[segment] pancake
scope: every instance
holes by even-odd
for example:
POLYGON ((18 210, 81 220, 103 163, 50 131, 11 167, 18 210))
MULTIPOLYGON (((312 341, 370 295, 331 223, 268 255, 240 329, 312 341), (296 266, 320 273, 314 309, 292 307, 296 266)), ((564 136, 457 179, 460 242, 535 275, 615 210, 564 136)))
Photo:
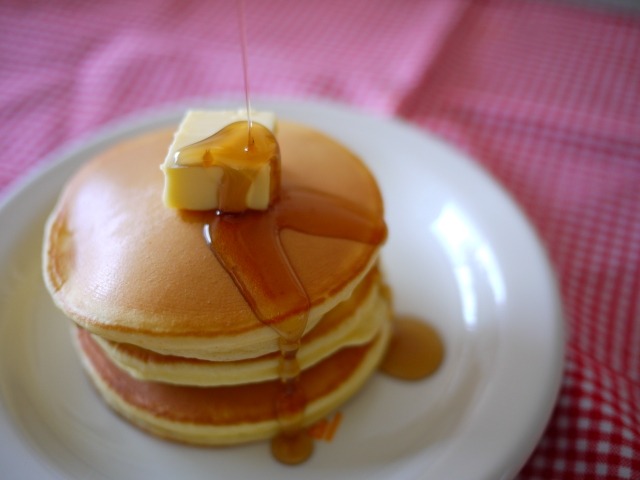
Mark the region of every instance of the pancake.
MULTIPOLYGON (((84 166, 69 182, 49 219, 45 235, 44 260, 44 278, 55 303, 80 326, 104 338, 122 343, 131 343, 159 353, 218 361, 240 360, 267 354, 278 350, 278 333, 259 321, 228 274, 213 255, 203 239, 201 214, 167 209, 159 200, 163 186, 163 177, 158 165, 171 141, 172 128, 143 134, 112 147, 84 166)), ((383 219, 383 204, 375 181, 363 163, 344 147, 310 128, 281 121, 277 135, 282 157, 282 183, 325 192, 357 204, 373 218, 383 219)), ((282 245, 309 298, 311 307, 308 313, 307 329, 313 328, 323 315, 349 296, 375 263, 380 245, 306 234, 285 229, 281 234, 282 245)), ((297 313, 282 311, 283 321, 297 313)))
MULTIPOLYGON (((246 385, 226 387, 204 387, 180 386, 134 379, 114 365, 87 332, 76 328, 76 344, 86 370, 97 389, 108 404, 118 413, 139 427, 163 438, 194 444, 214 446, 231 445, 271 438, 278 433, 279 427, 274 407, 280 386, 279 380, 246 385)), ((389 322, 384 322, 383 327, 373 341, 361 346, 346 348, 302 373, 299 381, 307 396, 307 403, 304 419, 304 427, 309 426, 327 415, 345 402, 359 390, 377 367, 388 343, 391 327, 389 322)))
POLYGON ((82 167, 66 186, 46 224, 42 273, 55 304, 74 322, 74 341, 85 369, 100 394, 111 407, 134 424, 163 437, 195 444, 227 445, 273 437, 279 433, 286 443, 305 427, 322 418, 354 395, 381 362, 390 338, 391 298, 378 267, 378 255, 386 236, 382 200, 376 182, 360 159, 341 145, 312 128, 281 121, 276 135, 281 154, 279 198, 264 212, 223 213, 176 210, 162 204, 163 175, 158 166, 171 140, 173 130, 161 129, 130 138, 102 152, 82 167), (275 277, 270 271, 285 268, 288 281, 271 285, 275 277), (291 284, 297 289, 295 302, 289 302, 291 284))

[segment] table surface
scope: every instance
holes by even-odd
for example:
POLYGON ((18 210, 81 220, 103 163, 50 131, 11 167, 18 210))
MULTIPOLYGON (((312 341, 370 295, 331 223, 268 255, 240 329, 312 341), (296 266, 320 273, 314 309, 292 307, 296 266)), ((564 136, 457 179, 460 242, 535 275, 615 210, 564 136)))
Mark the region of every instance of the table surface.
MULTIPOLYGON (((560 285, 568 337, 565 372, 558 402, 543 438, 518 477, 522 479, 581 478, 640 479, 640 173, 640 14, 631 2, 398 0, 327 0, 320 2, 246 0, 251 91, 255 97, 314 98, 341 102, 372 113, 400 117, 442 137, 470 155, 511 193, 537 230, 549 254, 560 285)), ((13 1, 0 2, 0 152, 0 195, 4 195, 20 177, 43 163, 50 153, 72 141, 82 140, 104 125, 143 110, 205 99, 239 99, 243 93, 235 2, 151 0, 143 2, 13 1)))

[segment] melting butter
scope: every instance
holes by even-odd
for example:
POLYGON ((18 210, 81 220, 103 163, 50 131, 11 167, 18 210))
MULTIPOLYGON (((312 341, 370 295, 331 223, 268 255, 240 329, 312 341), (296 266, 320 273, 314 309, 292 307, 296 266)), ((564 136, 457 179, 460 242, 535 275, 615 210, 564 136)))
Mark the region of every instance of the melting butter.
POLYGON ((230 213, 252 210, 266 210, 278 195, 280 168, 280 153, 274 134, 276 127, 276 116, 270 112, 252 112, 252 122, 248 123, 246 111, 196 111, 188 111, 175 134, 167 155, 161 168, 165 177, 163 200, 166 207, 189 210, 218 210, 230 213))

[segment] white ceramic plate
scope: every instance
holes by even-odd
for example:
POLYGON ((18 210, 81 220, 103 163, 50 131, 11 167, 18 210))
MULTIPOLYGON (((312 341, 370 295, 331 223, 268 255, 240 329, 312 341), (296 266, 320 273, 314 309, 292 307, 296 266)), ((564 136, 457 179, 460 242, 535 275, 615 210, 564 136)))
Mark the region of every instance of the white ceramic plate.
POLYGON ((194 448, 161 441, 138 431, 107 409, 87 383, 70 345, 66 318, 54 308, 40 278, 40 249, 43 223, 66 179, 86 160, 109 145, 148 129, 177 122, 181 113, 175 111, 127 122, 65 152, 12 191, 0 206, 0 477, 5 478, 32 478, 123 479, 127 478, 184 479, 250 478, 309 479, 333 478, 368 479, 408 478, 492 480, 514 476, 532 452, 550 415, 559 388, 563 356, 562 321, 555 282, 544 252, 525 218, 499 186, 463 155, 423 132, 393 119, 372 118, 334 104, 275 101, 261 103, 258 108, 274 110, 282 117, 309 123, 341 140, 368 162, 380 183, 385 198, 390 236, 382 259, 395 294, 396 310, 428 319, 442 331, 447 347, 446 362, 435 377, 419 383, 403 383, 377 373, 363 391, 342 409, 344 419, 332 443, 318 442, 313 459, 299 468, 283 467, 271 459, 266 443, 225 449, 194 448))

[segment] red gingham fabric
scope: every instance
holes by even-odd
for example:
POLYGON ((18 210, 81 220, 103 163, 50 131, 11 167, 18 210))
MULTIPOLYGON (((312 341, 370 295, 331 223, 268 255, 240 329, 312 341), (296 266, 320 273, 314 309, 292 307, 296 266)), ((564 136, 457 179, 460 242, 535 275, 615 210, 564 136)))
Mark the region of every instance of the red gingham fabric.
MULTIPOLYGON (((405 118, 449 140, 478 161, 510 191, 540 233, 559 278, 568 331, 567 363, 559 401, 545 435, 518 477, 522 479, 640 479, 640 151, 640 13, 606 9, 576 2, 532 0, 463 1, 449 0, 325 0, 318 2, 287 0, 246 0, 251 90, 254 97, 326 98, 369 110, 405 118)), ((140 110, 200 98, 219 99, 242 98, 241 67, 234 1, 120 0, 105 2, 6 0, 0 3, 0 193, 53 150, 70 141, 82 139, 103 124, 140 110)))

